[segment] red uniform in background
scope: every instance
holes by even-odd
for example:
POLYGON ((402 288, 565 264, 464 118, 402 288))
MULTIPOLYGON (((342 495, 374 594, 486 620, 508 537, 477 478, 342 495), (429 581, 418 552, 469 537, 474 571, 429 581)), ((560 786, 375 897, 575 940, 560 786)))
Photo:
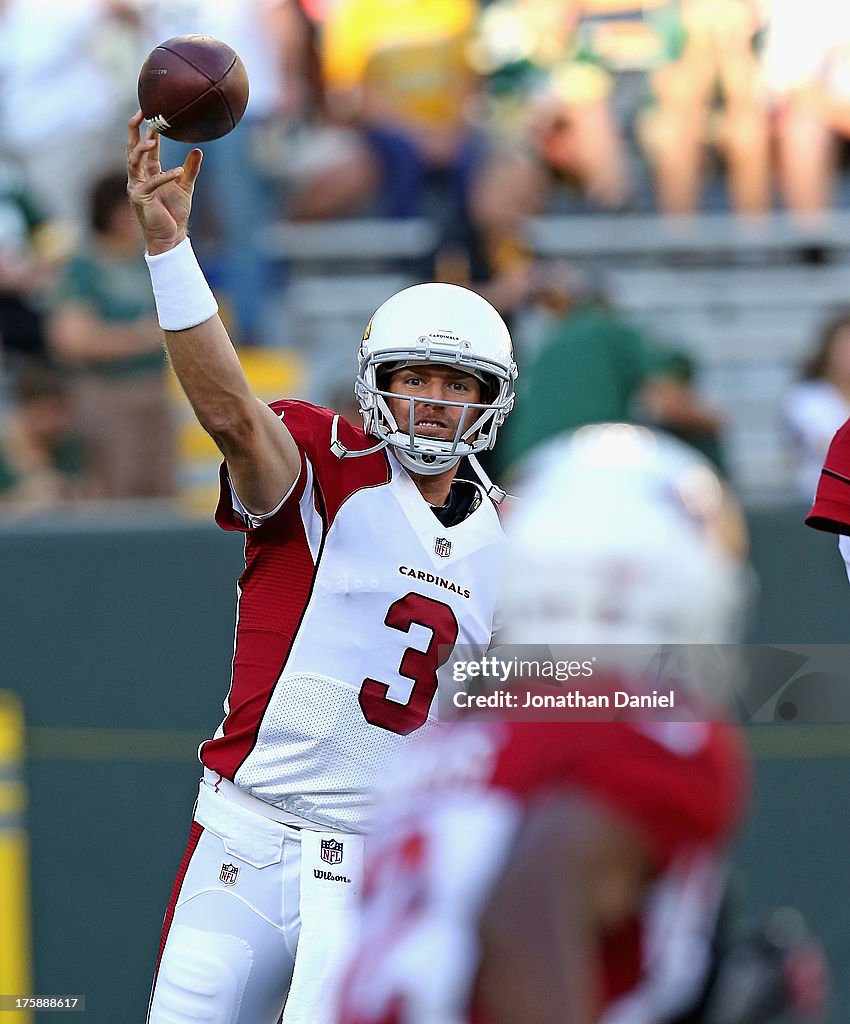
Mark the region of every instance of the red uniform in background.
MULTIPOLYGON (((594 987, 599 1019, 610 1022, 671 1017, 701 989, 710 963, 710 944, 725 880, 722 855, 743 807, 747 774, 739 741, 731 726, 705 722, 577 723, 498 723, 469 722, 431 739, 408 764, 388 801, 371 849, 361 944, 343 983, 338 1024, 489 1024, 476 1002, 480 918, 513 846, 520 841, 525 817, 537 802, 557 794, 586 800, 622 821, 644 847, 652 870, 640 911, 606 934, 596 950, 598 974, 594 987)), ((542 880, 556 894, 557 877, 542 880)))
POLYGON ((821 473, 814 502, 805 522, 810 527, 839 535, 839 549, 850 577, 850 420, 839 428, 832 441, 821 473))

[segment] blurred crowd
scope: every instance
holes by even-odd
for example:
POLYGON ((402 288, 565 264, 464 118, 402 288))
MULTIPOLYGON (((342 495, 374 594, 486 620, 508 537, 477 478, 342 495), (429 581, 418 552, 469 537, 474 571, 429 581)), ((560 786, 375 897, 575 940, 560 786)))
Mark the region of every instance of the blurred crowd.
MULTIPOLYGON (((263 300, 280 281, 257 240, 267 223, 347 217, 431 218, 440 237, 426 275, 476 287, 508 318, 532 302, 544 305, 554 322, 533 366, 522 365, 554 428, 635 411, 700 445, 720 461, 718 417, 700 406, 691 385, 696 369, 681 352, 657 348, 562 268, 542 268, 525 248, 521 228, 527 217, 549 213, 640 212, 674 215, 717 210, 817 214, 844 203, 850 119, 850 7, 821 0, 391 0, 0 0, 0 346, 3 424, 0 433, 0 507, 20 513, 64 501, 174 496, 176 485, 175 427, 140 240, 123 195, 125 122, 135 109, 137 71, 153 46, 174 34, 201 33, 223 38, 244 58, 252 86, 248 109, 239 130, 207 147, 193 219, 196 245, 213 286, 227 296, 226 318, 237 346, 263 343, 263 300), (576 397, 567 415, 564 381, 576 397)), ((846 414, 850 384, 831 384, 841 401, 815 394, 814 381, 846 359, 836 341, 789 400, 788 424, 808 460, 818 461, 805 427, 846 414)), ((539 438, 541 426, 523 423, 520 401, 503 460, 539 438)), ((164 143, 163 164, 181 161, 185 147, 164 143)), ((848 338, 846 318, 835 336, 848 338)))

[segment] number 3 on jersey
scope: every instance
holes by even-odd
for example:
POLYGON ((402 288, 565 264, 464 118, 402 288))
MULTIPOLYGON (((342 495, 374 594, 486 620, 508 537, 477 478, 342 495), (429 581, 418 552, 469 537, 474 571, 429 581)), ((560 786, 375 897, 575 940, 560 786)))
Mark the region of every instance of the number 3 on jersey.
POLYGON ((388 697, 388 685, 370 678, 364 679, 359 695, 359 702, 366 720, 376 726, 401 735, 407 735, 424 725, 438 684, 437 671, 446 661, 457 639, 459 628, 453 610, 446 604, 415 593, 410 593, 390 605, 384 621, 388 627, 408 633, 412 624, 417 624, 431 630, 432 636, 425 652, 409 647, 405 651, 399 667, 399 674, 413 680, 414 684, 407 702, 401 703, 388 697))

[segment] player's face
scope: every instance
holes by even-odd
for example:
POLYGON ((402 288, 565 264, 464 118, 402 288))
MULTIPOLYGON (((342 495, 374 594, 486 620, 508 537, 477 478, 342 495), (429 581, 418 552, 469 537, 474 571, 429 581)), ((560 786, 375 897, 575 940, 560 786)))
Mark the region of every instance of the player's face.
MULTIPOLYGON (((448 366, 429 364, 421 364, 396 370, 390 375, 387 390, 396 394, 415 397, 417 401, 414 406, 414 433, 419 436, 451 441, 455 436, 460 419, 464 412, 463 407, 437 404, 445 401, 478 403, 481 399, 480 382, 476 377, 448 366)), ((410 412, 410 403, 400 398, 388 398, 387 402, 400 428, 406 430, 409 422, 410 412)), ((476 410, 467 410, 463 430, 472 423, 480 412, 476 410)))

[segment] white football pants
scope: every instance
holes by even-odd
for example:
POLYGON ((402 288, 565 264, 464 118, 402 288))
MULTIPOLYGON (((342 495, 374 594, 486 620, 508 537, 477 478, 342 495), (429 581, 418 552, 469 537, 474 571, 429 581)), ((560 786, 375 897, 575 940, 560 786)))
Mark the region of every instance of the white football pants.
POLYGON ((339 833, 318 833, 283 824, 249 810, 250 796, 237 803, 202 781, 188 845, 166 913, 160 957, 147 1018, 152 1024, 278 1024, 292 983, 292 996, 283 1022, 325 1024, 324 993, 332 992, 335 973, 333 950, 345 946, 362 870, 362 837, 339 833), (300 936, 299 963, 294 984, 295 955, 300 936))

